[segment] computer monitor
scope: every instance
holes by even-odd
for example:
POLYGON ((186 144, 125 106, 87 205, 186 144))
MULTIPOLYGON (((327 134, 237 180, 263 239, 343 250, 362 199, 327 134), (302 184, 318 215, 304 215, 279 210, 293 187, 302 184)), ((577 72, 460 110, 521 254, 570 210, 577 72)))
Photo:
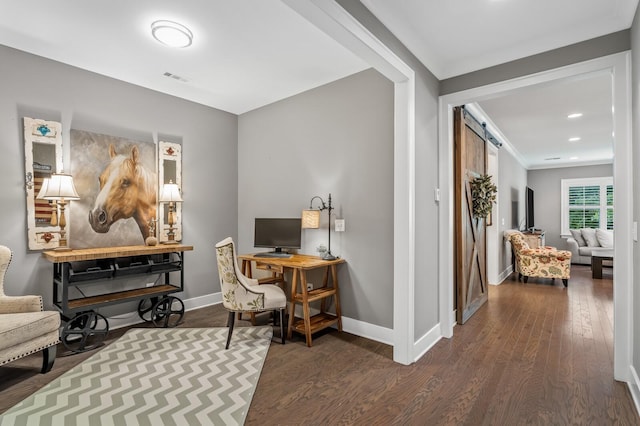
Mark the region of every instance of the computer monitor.
POLYGON ((254 239, 254 247, 261 248, 272 248, 274 253, 282 253, 282 249, 297 249, 301 248, 301 218, 255 218, 254 239))

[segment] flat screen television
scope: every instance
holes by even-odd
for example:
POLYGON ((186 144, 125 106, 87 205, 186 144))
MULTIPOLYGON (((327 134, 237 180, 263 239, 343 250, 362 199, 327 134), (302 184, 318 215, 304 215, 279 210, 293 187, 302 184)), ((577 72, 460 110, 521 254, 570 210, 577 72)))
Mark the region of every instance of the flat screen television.
POLYGON ((301 218, 255 218, 254 237, 254 247, 259 248, 269 248, 273 249, 272 254, 287 254, 282 249, 297 249, 301 248, 301 218))
POLYGON ((526 230, 535 230, 534 207, 534 192, 531 188, 527 187, 526 190, 526 230))

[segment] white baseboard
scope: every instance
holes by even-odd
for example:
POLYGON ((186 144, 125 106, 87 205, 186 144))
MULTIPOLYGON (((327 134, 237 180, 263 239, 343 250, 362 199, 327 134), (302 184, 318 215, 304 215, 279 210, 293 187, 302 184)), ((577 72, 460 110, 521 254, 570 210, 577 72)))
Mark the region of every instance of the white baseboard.
MULTIPOLYGON (((347 317, 343 315, 342 318, 343 331, 362 337, 382 343, 390 345, 393 345, 393 329, 386 328, 347 317)), ((302 306, 296 304, 296 316, 301 317, 303 316, 302 306)), ((310 308, 310 314, 313 316, 321 312, 315 308, 310 308)), ((332 328, 337 328, 337 326, 333 324, 332 328)))
POLYGON ((424 335, 420 338, 414 343, 413 352, 415 356, 413 360, 415 362, 419 360, 423 356, 442 338, 442 332, 441 334, 440 324, 438 324, 435 326, 424 335))
POLYGON ((187 311, 217 304, 222 303, 222 293, 213 293, 207 295, 196 297, 189 299, 184 300, 185 310, 187 311))
POLYGON ((501 284, 503 282, 512 274, 513 270, 513 265, 509 265, 506 269, 499 274, 499 283, 497 284, 501 284))
POLYGON ((634 367, 632 365, 630 368, 632 378, 630 382, 627 383, 628 387, 633 399, 637 413, 640 414, 640 379, 634 367))
POLYGON ((393 346, 393 329, 383 327, 346 317, 342 316, 343 331, 362 337, 389 345, 393 346))

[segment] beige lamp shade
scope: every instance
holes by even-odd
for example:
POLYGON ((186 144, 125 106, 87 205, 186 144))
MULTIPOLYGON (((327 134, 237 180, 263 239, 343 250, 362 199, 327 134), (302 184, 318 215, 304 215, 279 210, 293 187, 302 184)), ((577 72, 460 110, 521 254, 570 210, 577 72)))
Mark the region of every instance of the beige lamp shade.
POLYGON ((68 174, 60 173, 53 173, 49 179, 43 182, 42 188, 37 197, 38 198, 49 200, 79 200, 80 198, 75 188, 72 176, 68 174))
POLYGON ((36 197, 36 199, 44 199, 44 196, 47 192, 49 181, 50 178, 44 178, 42 182, 41 188, 36 197))
POLYGON ((302 210, 302 229, 318 229, 320 224, 320 210, 302 210))
POLYGON ((181 202, 183 201, 181 197, 179 188, 177 184, 172 183, 171 182, 163 185, 160 195, 159 200, 161 202, 181 202))

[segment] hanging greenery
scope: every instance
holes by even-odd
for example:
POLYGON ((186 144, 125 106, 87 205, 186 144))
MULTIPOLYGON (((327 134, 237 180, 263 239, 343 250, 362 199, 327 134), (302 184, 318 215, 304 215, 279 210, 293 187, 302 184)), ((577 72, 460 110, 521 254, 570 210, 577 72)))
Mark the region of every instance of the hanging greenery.
POLYGON ((486 218, 491 213, 493 204, 494 204, 496 199, 497 188, 491 181, 492 175, 481 175, 471 180, 470 184, 473 206, 473 216, 477 218, 486 218))

